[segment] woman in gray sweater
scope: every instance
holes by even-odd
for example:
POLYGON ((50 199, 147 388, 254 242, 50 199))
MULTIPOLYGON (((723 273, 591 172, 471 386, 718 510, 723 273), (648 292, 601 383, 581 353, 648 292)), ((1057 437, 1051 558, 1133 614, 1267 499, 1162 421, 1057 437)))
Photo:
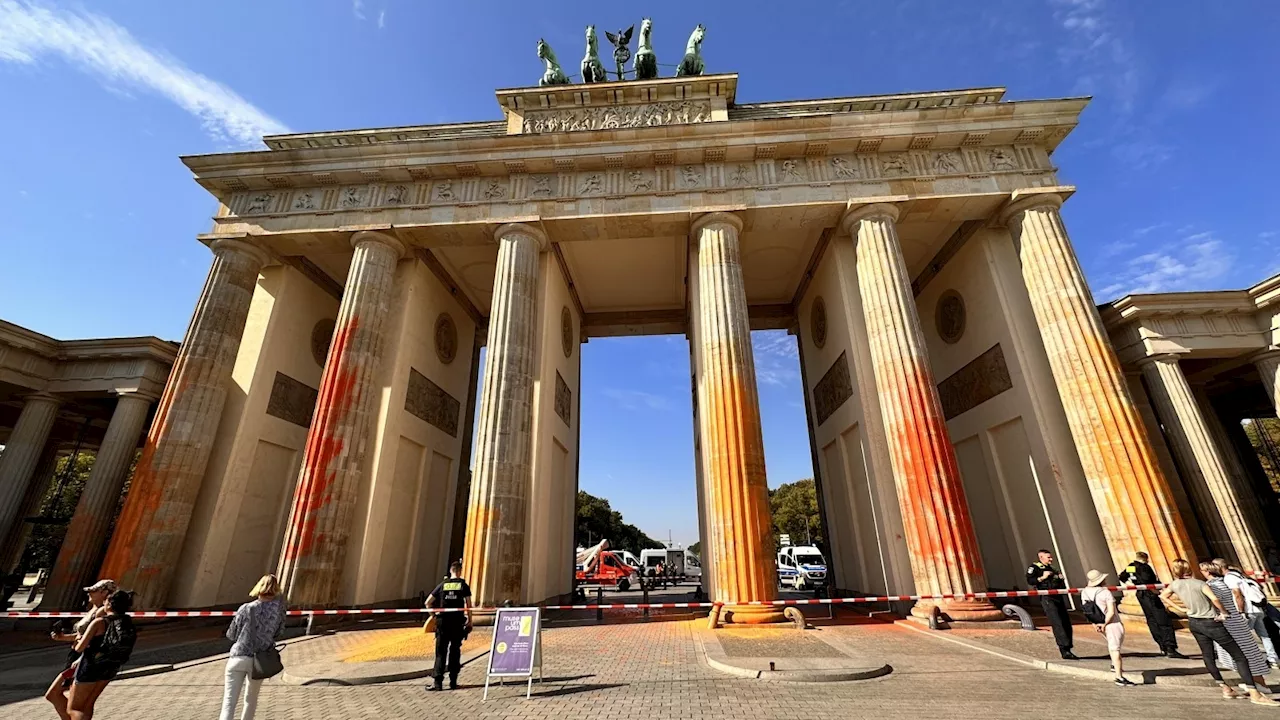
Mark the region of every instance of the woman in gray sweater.
POLYGON ((234 720, 238 697, 243 687, 244 703, 242 720, 253 720, 258 695, 262 681, 251 678, 254 654, 274 646, 275 639, 283 627, 285 616, 285 603, 277 576, 269 574, 263 576, 249 593, 256 599, 239 607, 226 634, 227 638, 233 642, 225 672, 224 696, 220 720, 234 720))

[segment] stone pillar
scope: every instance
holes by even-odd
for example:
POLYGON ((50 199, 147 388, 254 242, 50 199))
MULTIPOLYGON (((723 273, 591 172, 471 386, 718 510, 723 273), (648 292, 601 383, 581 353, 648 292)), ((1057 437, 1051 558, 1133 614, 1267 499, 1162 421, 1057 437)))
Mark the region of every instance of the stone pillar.
POLYGON ((536 300, 541 252, 547 249, 547 238, 539 229, 523 224, 508 224, 495 231, 498 251, 481 394, 481 402, 463 556, 464 574, 472 587, 474 605, 486 607, 523 602, 526 521, 532 482, 532 440, 535 351, 537 341, 536 300))
POLYGON ((38 515, 44 499, 51 485, 57 469, 58 451, 56 444, 47 444, 44 454, 37 465, 22 504, 11 525, 9 533, 5 536, 3 546, 0 546, 0 577, 13 572, 19 563, 33 526, 24 519, 38 515))
POLYGON ((1253 361, 1262 381, 1273 407, 1280 413, 1280 349, 1270 349, 1253 357, 1253 361))
POLYGON ((8 535, 22 505, 38 464, 44 452, 61 400, 53 395, 42 392, 27 396, 18 420, 11 433, 0 459, 0 539, 8 535))
POLYGON ((160 608, 165 603, 223 409, 258 275, 268 258, 264 251, 241 240, 223 239, 212 242, 214 260, 156 412, 101 571, 104 576, 114 578, 122 587, 136 592, 134 609, 160 608))
POLYGON ((1059 214, 1062 198, 1054 193, 1037 193, 1026 196, 1017 195, 1002 213, 1020 257, 1022 274, 1055 382, 1115 566, 1124 567, 1138 550, 1147 551, 1157 573, 1166 577, 1171 559, 1196 559, 1169 484, 1163 474, 1139 414, 1125 384, 1124 377, 1059 214))
POLYGON ((760 411, 739 240, 742 220, 728 213, 713 213, 700 217, 690 230, 697 247, 697 288, 698 338, 698 412, 709 537, 704 539, 712 555, 714 601, 726 603, 720 617, 726 622, 749 623, 774 622, 782 619, 781 607, 744 605, 776 598, 777 578, 764 459, 760 411))
MULTIPOLYGON (((898 209, 890 204, 876 204, 850 209, 841 222, 855 240, 857 277, 876 386, 917 594, 938 594, 980 592, 988 590, 981 557, 953 447, 949 437, 916 308, 911 285, 895 229, 898 209)), ((953 620, 1002 620, 1003 614, 986 600, 918 601, 911 613, 926 618, 934 605, 953 620)))
POLYGON ((1174 354, 1142 359, 1140 364, 1155 407, 1201 519, 1209 549, 1215 557, 1224 557, 1250 570, 1265 568, 1261 543, 1249 525, 1238 489, 1232 480, 1229 468, 1174 354))
POLYGON ((370 435, 379 397, 375 383, 385 346, 384 335, 393 295, 396 266, 406 249, 400 241, 386 233, 364 231, 352 236, 354 251, 323 374, 281 554, 279 576, 292 604, 303 606, 330 606, 338 604, 344 560, 363 473, 367 471, 366 455, 373 443, 370 435))
POLYGON ((45 610, 74 610, 83 607, 83 588, 91 584, 107 541, 107 536, 153 398, 135 393, 122 393, 118 398, 113 414, 70 523, 40 606, 45 610))

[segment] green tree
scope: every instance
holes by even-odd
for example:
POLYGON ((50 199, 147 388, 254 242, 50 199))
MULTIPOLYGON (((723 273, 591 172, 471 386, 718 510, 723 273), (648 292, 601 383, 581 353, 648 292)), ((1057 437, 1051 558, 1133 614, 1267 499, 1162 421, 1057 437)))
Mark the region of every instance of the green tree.
POLYGON ((688 550, 693 554, 701 558, 701 544, 700 540, 695 542, 688 546, 688 550))
POLYGON ((1280 495, 1280 468, 1276 466, 1280 459, 1280 421, 1273 418, 1251 420, 1243 425, 1244 430, 1273 489, 1280 495))
POLYGON ((624 522, 621 513, 612 509, 608 501, 579 490, 577 498, 576 544, 587 548, 604 538, 608 539, 612 548, 628 550, 638 555, 641 550, 651 548, 664 548, 662 543, 650 537, 635 526, 624 522))
POLYGON ((63 456, 58 459, 52 484, 39 509, 38 516, 42 521, 33 526, 19 566, 22 573, 52 566, 67 530, 68 524, 82 493, 96 455, 90 452, 80 452, 74 455, 63 456))
POLYGON ((789 535, 792 544, 813 544, 824 548, 826 544, 817 504, 816 485, 813 479, 805 479, 785 484, 769 491, 770 509, 772 515, 774 542, 780 545, 779 536, 783 534, 789 535))

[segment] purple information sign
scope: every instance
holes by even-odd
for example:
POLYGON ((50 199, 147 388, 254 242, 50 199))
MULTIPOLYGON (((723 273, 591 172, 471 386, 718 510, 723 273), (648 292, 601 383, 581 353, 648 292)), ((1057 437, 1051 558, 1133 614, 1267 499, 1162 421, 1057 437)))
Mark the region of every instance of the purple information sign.
POLYGON ((499 608, 496 615, 491 647, 488 674, 496 676, 531 676, 534 668, 540 617, 539 608, 499 608))

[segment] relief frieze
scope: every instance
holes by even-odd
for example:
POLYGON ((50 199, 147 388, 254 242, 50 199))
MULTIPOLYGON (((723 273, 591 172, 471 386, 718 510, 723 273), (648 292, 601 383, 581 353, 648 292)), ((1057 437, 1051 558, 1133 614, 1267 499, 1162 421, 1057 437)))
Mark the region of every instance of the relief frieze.
POLYGON ((997 344, 938 384, 938 391, 945 419, 950 420, 1012 388, 1012 380, 1000 345, 997 344))
POLYGON ((318 390, 280 372, 276 372, 269 397, 266 413, 301 427, 309 429, 318 396, 318 390))
POLYGON ((559 110, 529 110, 523 117, 523 133, 530 134, 538 133, 649 127, 711 122, 711 105, 709 101, 668 101, 641 105, 575 108, 559 110))
POLYGON ((820 426, 842 405, 853 395, 853 389, 846 354, 842 352, 830 368, 818 382, 813 389, 813 405, 816 421, 820 426))
POLYGON ((452 437, 457 437, 460 406, 459 401, 443 389, 414 369, 410 367, 410 375, 407 388, 404 409, 416 417, 448 434, 452 437))
POLYGON ((875 183, 920 178, 945 184, 946 192, 964 191, 970 179, 987 178, 997 174, 1043 175, 1051 181, 1053 169, 1042 152, 1032 147, 1010 146, 849 153, 807 158, 759 159, 753 162, 720 162, 633 168, 618 168, 471 178, 438 177, 420 182, 396 182, 304 188, 290 191, 244 190, 233 195, 229 206, 236 216, 248 216, 395 209, 431 206, 610 198, 631 195, 665 195, 684 192, 769 190, 790 185, 812 185, 842 183, 875 183))

